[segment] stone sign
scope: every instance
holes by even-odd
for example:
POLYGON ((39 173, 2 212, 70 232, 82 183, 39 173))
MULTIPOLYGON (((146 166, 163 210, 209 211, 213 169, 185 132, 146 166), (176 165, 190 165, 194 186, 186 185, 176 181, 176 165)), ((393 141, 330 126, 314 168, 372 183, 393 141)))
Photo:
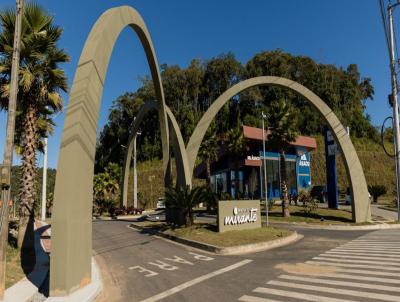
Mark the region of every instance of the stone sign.
POLYGON ((257 228, 261 228, 261 223, 260 200, 234 200, 232 201, 218 201, 218 228, 219 232, 223 232, 233 230, 240 230, 257 228))

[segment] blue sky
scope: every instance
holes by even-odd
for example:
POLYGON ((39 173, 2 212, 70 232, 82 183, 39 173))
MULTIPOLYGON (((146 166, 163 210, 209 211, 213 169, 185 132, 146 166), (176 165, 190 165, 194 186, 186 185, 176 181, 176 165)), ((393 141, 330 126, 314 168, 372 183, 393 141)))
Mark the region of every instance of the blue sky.
MULTIPOLYGON (((130 5, 136 8, 142 15, 150 32, 160 64, 187 66, 193 58, 206 59, 231 51, 235 54, 238 60, 245 63, 255 54, 264 50, 280 49, 296 55, 306 55, 321 63, 345 67, 351 63, 356 63, 363 77, 371 77, 375 90, 374 100, 367 102, 367 112, 371 115, 373 123, 378 126, 386 116, 391 115, 391 110, 387 104, 387 95, 390 91, 390 82, 387 51, 377 0, 287 0, 283 1, 249 0, 244 1, 218 0, 187 1, 183 0, 158 1, 154 0, 110 0, 106 1, 92 0, 38 0, 37 2, 54 15, 55 23, 63 27, 65 31, 59 44, 71 55, 71 62, 63 66, 71 84, 85 39, 94 23, 105 9, 121 5, 130 5)), ((130 29, 125 29, 120 36, 112 56, 104 89, 99 125, 103 126, 107 119, 108 111, 113 100, 126 91, 135 90, 139 84, 139 77, 149 74, 144 53, 136 36, 130 29)), ((56 117, 57 128, 53 136, 49 138, 49 167, 56 167, 64 116, 56 117)), ((1 0, 0 9, 14 6, 15 0, 1 0)), ((0 135, 0 160, 2 160, 5 131, 1 130, 0 135)), ((0 116, 0 129, 5 129, 6 118, 4 112, 0 116)), ((42 156, 38 155, 38 165, 42 165, 42 156)), ((400 20, 400 10, 395 15, 396 20, 400 20)), ((14 158, 14 162, 18 162, 18 158, 14 158)), ((65 100, 67 105, 68 99, 66 95, 65 100)), ((396 29, 400 23, 396 22, 396 29)))

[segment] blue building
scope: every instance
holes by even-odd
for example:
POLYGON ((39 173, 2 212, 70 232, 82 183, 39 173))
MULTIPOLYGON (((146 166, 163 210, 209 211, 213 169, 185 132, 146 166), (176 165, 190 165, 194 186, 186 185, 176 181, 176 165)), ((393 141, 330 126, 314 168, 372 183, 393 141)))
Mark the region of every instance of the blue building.
MULTIPOLYGON (((210 169, 211 175, 207 176, 207 169, 204 162, 197 166, 195 172, 196 176, 202 178, 210 177, 210 182, 213 190, 220 195, 228 194, 235 198, 254 199, 263 198, 265 195, 263 166, 264 154, 266 159, 267 181, 267 192, 269 198, 280 198, 280 160, 279 153, 268 146, 268 130, 265 134, 266 144, 266 151, 263 155, 262 134, 262 129, 247 126, 243 126, 243 134, 246 139, 247 145, 247 152, 240 157, 230 154, 225 144, 221 139, 218 160, 212 163, 210 169)), ((302 189, 308 190, 311 186, 310 152, 317 147, 315 139, 311 137, 299 136, 296 141, 292 143, 286 152, 286 163, 287 181, 288 189, 290 194, 296 194, 302 189)))

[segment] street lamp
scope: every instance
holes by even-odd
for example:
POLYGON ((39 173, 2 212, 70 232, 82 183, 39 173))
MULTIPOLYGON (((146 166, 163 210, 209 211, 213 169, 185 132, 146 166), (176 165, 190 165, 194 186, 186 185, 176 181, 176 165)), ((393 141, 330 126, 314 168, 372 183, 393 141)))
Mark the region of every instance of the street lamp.
POLYGON ((262 130, 263 150, 263 164, 264 170, 264 187, 265 197, 266 217, 266 224, 268 227, 269 223, 269 217, 268 219, 269 214, 268 203, 267 184, 266 164, 265 144, 265 133, 264 120, 265 120, 267 116, 266 116, 263 111, 261 114, 262 124, 262 130))

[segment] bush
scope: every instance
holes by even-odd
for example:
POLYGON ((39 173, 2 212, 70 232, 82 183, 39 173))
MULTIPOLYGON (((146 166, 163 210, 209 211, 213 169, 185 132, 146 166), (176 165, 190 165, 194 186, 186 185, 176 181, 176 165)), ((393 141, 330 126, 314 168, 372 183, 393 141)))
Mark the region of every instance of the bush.
POLYGON ((373 202, 377 202, 379 197, 386 194, 387 192, 387 188, 383 185, 370 185, 372 186, 368 186, 368 189, 373 198, 373 202))
POLYGON ((308 215, 312 214, 313 213, 317 210, 318 206, 318 200, 317 200, 307 191, 300 191, 298 195, 298 201, 304 204, 302 205, 303 209, 303 212, 308 215))

